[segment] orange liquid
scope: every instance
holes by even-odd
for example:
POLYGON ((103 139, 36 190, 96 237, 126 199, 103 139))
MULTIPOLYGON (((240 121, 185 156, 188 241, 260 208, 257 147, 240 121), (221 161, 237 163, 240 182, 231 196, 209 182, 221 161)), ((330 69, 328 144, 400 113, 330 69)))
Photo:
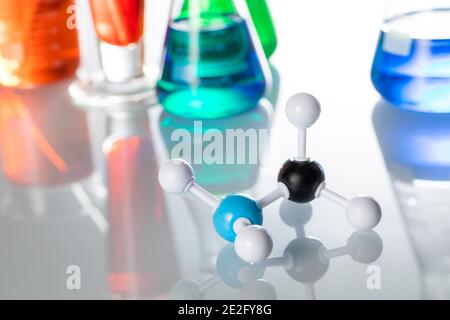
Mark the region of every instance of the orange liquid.
POLYGON ((76 72, 79 62, 79 52, 77 32, 75 26, 75 0, 0 0, 0 84, 13 87, 26 87, 53 82, 72 75, 76 72))
POLYGON ((144 24, 144 0, 90 0, 91 9, 94 20, 95 27, 98 35, 101 40, 112 45, 123 46, 138 42, 141 38, 143 34, 144 24))
POLYGON ((27 187, 37 186, 44 187, 56 186, 82 180, 91 174, 92 168, 89 138, 86 115, 72 106, 67 93, 70 80, 48 86, 43 86, 36 89, 23 90, 7 88, 0 88, 0 159, 3 175, 11 184, 27 187))

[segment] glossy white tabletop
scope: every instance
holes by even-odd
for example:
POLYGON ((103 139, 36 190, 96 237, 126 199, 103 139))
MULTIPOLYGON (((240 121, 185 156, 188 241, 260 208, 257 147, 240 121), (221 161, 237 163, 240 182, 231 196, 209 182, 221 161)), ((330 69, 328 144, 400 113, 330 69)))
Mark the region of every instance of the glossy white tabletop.
POLYGON ((200 184, 219 195, 243 192, 259 198, 276 187, 278 168, 296 151, 296 133, 285 117, 284 110, 287 99, 298 91, 310 92, 322 100, 322 117, 308 132, 308 154, 324 166, 329 187, 346 196, 369 194, 379 201, 383 210, 383 218, 375 233, 356 233, 346 221, 343 209, 323 199, 313 201, 310 220, 302 226, 310 207, 279 202, 266 208, 264 225, 272 235, 274 242, 273 259, 265 267, 233 266, 232 254, 219 265, 221 277, 217 275, 216 257, 226 246, 213 231, 210 210, 194 198, 164 195, 157 182, 158 165, 169 157, 175 142, 170 142, 173 129, 193 127, 191 121, 184 121, 163 113, 160 106, 152 107, 147 114, 106 116, 93 112, 85 113, 70 104, 67 92, 68 82, 52 85, 34 94, 18 92, 16 98, 2 91, 2 100, 7 104, 19 100, 26 111, 16 118, 3 114, 2 125, 16 121, 18 126, 7 126, 7 130, 23 132, 1 149, 4 172, 0 218, 0 298, 43 298, 94 299, 125 298, 164 299, 177 296, 174 285, 183 279, 199 282, 205 298, 228 299, 276 296, 280 299, 420 299, 426 290, 422 286, 425 275, 419 268, 419 261, 427 273, 428 285, 434 281, 434 294, 445 294, 445 261, 449 263, 448 230, 450 223, 444 213, 450 209, 447 200, 450 190, 446 183, 403 178, 408 165, 385 162, 392 157, 383 153, 395 139, 409 139, 407 130, 399 131, 407 137, 397 137, 393 121, 401 127, 403 118, 382 102, 370 83, 370 70, 383 12, 383 2, 378 0, 308 1, 285 0, 270 2, 279 37, 279 47, 271 61, 279 94, 248 113, 231 119, 203 122, 203 129, 255 129, 269 134, 268 145, 263 144, 262 164, 246 165, 195 165, 200 184), (304 246, 319 240, 324 247, 339 257, 321 260, 313 253, 300 258, 297 265, 291 266, 282 256, 290 242, 301 255, 304 246), (81 290, 73 289, 71 275, 81 271, 81 290), (250 275, 253 281, 233 287, 226 285, 250 275), (9 155, 19 166, 19 170, 6 159, 9 155), (287 272, 301 274, 295 281, 287 272), (388 135, 379 141, 376 133, 388 135), (231 272, 225 282, 223 272, 231 272), (375 107, 380 116, 372 117, 375 107), (61 168, 60 160, 68 166, 61 168))

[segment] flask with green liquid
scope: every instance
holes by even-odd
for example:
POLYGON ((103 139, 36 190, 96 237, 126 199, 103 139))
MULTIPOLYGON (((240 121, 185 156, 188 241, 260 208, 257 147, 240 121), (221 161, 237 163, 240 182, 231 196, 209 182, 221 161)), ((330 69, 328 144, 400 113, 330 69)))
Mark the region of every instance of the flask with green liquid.
POLYGON ((162 105, 167 112, 183 117, 194 119, 215 119, 233 116, 256 107, 271 85, 270 70, 260 41, 256 33, 249 8, 244 0, 175 0, 173 7, 167 35, 164 66, 158 86, 159 98, 162 105))

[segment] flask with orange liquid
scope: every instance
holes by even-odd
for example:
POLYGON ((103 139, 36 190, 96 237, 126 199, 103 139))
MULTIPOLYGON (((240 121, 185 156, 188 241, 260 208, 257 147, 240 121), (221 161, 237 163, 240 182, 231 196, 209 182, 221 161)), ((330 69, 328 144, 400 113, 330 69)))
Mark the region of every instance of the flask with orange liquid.
POLYGON ((79 63, 79 52, 75 13, 75 0, 1 0, 0 5, 0 85, 14 87, 30 87, 53 82, 71 76, 75 73, 79 63))

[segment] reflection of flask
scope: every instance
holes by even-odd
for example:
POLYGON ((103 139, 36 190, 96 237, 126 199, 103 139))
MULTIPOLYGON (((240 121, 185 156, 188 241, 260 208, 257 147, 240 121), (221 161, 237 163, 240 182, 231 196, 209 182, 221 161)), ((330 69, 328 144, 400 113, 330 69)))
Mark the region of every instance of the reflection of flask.
POLYGON ((268 141, 269 129, 273 108, 269 103, 261 103, 257 108, 242 114, 226 119, 206 120, 201 122, 182 118, 165 113, 160 115, 160 128, 163 140, 171 158, 181 158, 192 164, 196 174, 196 178, 199 183, 213 193, 224 194, 233 191, 243 191, 253 187, 257 179, 268 141))
POLYGON ((424 0, 412 2, 408 0, 389 0, 386 16, 379 40, 372 71, 372 80, 376 88, 385 99, 396 106, 417 111, 445 113, 450 112, 450 6, 447 0, 424 0))
POLYGON ((167 292, 178 274, 173 241, 168 218, 164 209, 164 200, 162 191, 157 180, 157 168, 156 157, 148 126, 148 118, 145 111, 111 114, 111 137, 106 140, 105 145, 108 173, 108 188, 109 192, 108 209, 109 234, 108 239, 109 256, 108 273, 108 286, 115 298, 148 298, 161 296, 167 292))
POLYGON ((6 179, 13 184, 25 186, 55 186, 81 180, 88 177, 92 172, 90 147, 86 116, 71 106, 69 98, 66 93, 68 81, 30 90, 0 89, 0 149, 2 156, 2 163, 3 173, 6 179), (63 118, 70 119, 61 124, 63 118))
POLYGON ((221 118, 238 114, 255 107, 270 85, 270 75, 267 61, 262 53, 261 43, 253 31, 254 27, 249 16, 249 12, 242 6, 238 7, 233 0, 212 1, 208 0, 179 0, 174 7, 168 31, 164 66, 161 78, 158 84, 160 101, 167 112, 180 116, 197 119, 206 119, 221 118))
POLYGON ((375 108, 373 116, 374 125, 402 214, 422 272, 424 276, 425 298, 450 298, 450 287, 447 280, 450 274, 450 224, 449 220, 450 194, 450 126, 450 115, 445 114, 426 114, 393 108, 384 102, 380 102, 375 108))
POLYGON ((2 192, 1 198, 2 209, 9 215, 22 219, 41 220, 82 215, 87 213, 89 209, 85 210, 85 206, 96 199, 86 189, 91 186, 92 168, 89 136, 86 116, 71 105, 67 92, 69 80, 54 84, 26 90, 6 88, 0 89, 0 148, 2 173, 5 181, 6 192, 2 192))
POLYGON ((103 70, 107 79, 112 82, 123 82, 132 78, 138 77, 143 75, 143 52, 141 40, 143 35, 144 25, 144 0, 90 0, 90 3, 95 29, 100 40, 100 47, 103 70))
POLYGON ((79 60, 78 42, 74 16, 75 12, 74 0, 1 0, 0 5, 0 84, 7 86, 25 87, 49 83, 74 74, 78 66, 79 60))

